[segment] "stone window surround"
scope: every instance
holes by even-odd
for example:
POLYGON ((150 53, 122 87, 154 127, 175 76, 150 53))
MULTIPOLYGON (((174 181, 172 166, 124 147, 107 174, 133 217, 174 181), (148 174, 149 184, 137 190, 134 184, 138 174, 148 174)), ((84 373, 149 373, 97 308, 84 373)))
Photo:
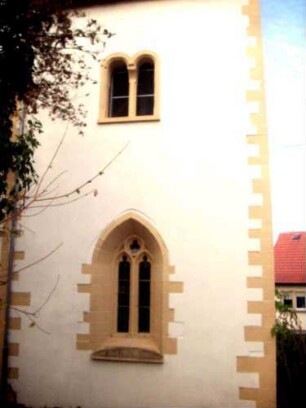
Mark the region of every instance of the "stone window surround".
POLYGON ((101 65, 101 76, 100 99, 100 103, 98 123, 102 124, 113 123, 135 122, 158 121, 160 120, 159 113, 159 81, 160 83, 159 64, 158 58, 155 53, 146 50, 138 53, 131 57, 124 53, 116 53, 111 55, 104 59, 101 65), (123 62, 127 66, 129 77, 129 111, 128 116, 120 117, 109 117, 108 113, 109 105, 110 86, 111 78, 111 68, 115 62, 123 62), (140 63, 148 59, 154 63, 154 111, 152 115, 136 115, 137 87, 137 69, 140 63))
POLYGON ((293 305, 292 306, 293 310, 300 312, 306 312, 306 308, 301 308, 297 307, 297 298, 298 296, 305 297, 306 295, 306 290, 305 286, 292 286, 291 288, 285 287, 280 286, 276 286, 280 292, 287 297, 292 300, 293 305))
POLYGON ((82 265, 82 273, 91 275, 91 284, 78 284, 78 293, 88 293, 90 297, 89 310, 84 312, 84 322, 89 324, 88 334, 77 334, 77 350, 92 350, 91 356, 93 360, 120 361, 149 363, 163 363, 163 355, 168 354, 177 354, 177 339, 169 336, 168 329, 169 323, 174 321, 174 309, 169 308, 169 294, 174 293, 181 293, 183 289, 183 283, 170 280, 170 274, 174 273, 174 267, 168 264, 168 251, 158 232, 147 219, 135 211, 128 211, 109 225, 103 232, 95 247, 91 264, 82 265), (117 300, 115 293, 118 282, 114 279, 119 250, 123 243, 132 236, 140 237, 154 262, 154 268, 155 278, 152 303, 152 328, 150 333, 140 333, 136 335, 132 333, 117 333, 115 329, 117 300))

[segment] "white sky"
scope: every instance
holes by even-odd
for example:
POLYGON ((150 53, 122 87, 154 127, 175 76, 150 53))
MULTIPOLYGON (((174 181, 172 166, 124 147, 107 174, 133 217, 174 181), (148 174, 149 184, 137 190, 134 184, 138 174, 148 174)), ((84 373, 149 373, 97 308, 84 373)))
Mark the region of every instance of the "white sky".
POLYGON ((280 232, 306 230, 306 109, 306 90, 305 86, 306 66, 305 62, 306 38, 305 32, 306 24, 306 0, 261 0, 262 17, 264 40, 265 71, 269 137, 270 141, 271 174, 272 190, 272 201, 274 238, 275 240, 280 232))

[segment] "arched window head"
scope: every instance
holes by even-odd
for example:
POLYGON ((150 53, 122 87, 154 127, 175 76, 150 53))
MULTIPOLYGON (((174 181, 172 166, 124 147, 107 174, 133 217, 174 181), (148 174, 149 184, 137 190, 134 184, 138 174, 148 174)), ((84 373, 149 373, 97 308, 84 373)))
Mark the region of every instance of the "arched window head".
POLYGON ((163 354, 177 354, 177 341, 174 337, 169 335, 169 324, 174 321, 174 309, 169 307, 170 294, 183 292, 183 282, 176 282, 169 277, 174 271, 174 267, 168 264, 168 251, 159 233, 149 221, 141 215, 133 211, 129 211, 113 221, 103 232, 95 247, 91 264, 83 264, 83 273, 91 274, 91 284, 82 284, 78 286, 79 293, 89 293, 90 297, 89 308, 84 313, 84 322, 89 323, 89 334, 79 333, 77 339, 77 350, 92 350, 91 358, 96 360, 140 362, 147 363, 163 363, 163 354))
POLYGON ((130 298, 131 268, 131 264, 126 255, 123 255, 120 260, 118 266, 118 288, 117 311, 117 332, 121 333, 125 333, 129 332, 130 312, 130 298))
POLYGON ((129 79, 128 72, 125 62, 116 62, 111 69, 110 89, 109 102, 109 117, 124 117, 128 116, 129 102, 129 79))
POLYGON ((150 121, 159 120, 159 105, 158 101, 159 91, 159 75, 157 58, 153 53, 147 52, 137 54, 132 58, 124 54, 115 54, 106 59, 102 65, 102 78, 101 101, 99 122, 104 123, 139 121, 150 121))
POLYGON ((144 255, 138 265, 138 333, 150 333, 150 311, 151 301, 150 303, 151 295, 151 264, 146 255, 144 255))
POLYGON ((136 112, 137 116, 148 115, 152 115, 154 111, 154 65, 153 61, 149 60, 148 61, 144 61, 140 63, 138 67, 137 84, 137 105, 136 112))

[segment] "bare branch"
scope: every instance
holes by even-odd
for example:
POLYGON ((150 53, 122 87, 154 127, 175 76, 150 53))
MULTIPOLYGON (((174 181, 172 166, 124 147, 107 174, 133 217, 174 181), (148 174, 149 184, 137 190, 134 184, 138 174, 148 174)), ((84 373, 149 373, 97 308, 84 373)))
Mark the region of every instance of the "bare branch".
POLYGON ((20 272, 29 268, 43 261, 48 258, 60 248, 63 244, 64 243, 60 243, 58 246, 44 256, 29 264, 19 269, 13 271, 14 274, 20 272))
POLYGON ((49 294, 45 300, 34 312, 34 313, 37 318, 39 313, 48 302, 54 293, 58 285, 60 279, 60 275, 58 275, 57 279, 54 286, 53 287, 49 294))
POLYGON ((42 209, 36 212, 31 214, 27 214, 23 213, 23 217, 25 218, 29 218, 40 215, 42 213, 52 206, 52 204, 54 200, 51 200, 50 203, 49 203, 44 206, 31 206, 26 210, 30 211, 36 208, 40 208, 42 209))
MULTIPOLYGON (((52 167, 54 161, 57 156, 60 149, 61 148, 66 137, 69 126, 69 122, 67 122, 64 133, 53 155, 48 165, 40 179, 40 180, 37 185, 35 190, 37 194, 48 172, 52 167)), ((36 195, 35 193, 34 196, 36 195)))
MULTIPOLYGON (((81 199, 85 198, 87 196, 92 195, 90 194, 96 195, 96 189, 94 189, 75 198, 65 202, 52 204, 54 202, 57 197, 53 197, 52 202, 52 203, 50 203, 43 205, 32 206, 30 209, 35 209, 42 208, 41 212, 49 208, 57 207, 67 205, 80 200, 81 199)), ((24 215, 27 217, 35 216, 33 215, 35 214, 31 215, 24 215)), ((39 201, 44 201, 42 200, 36 200, 39 201)), ((34 215, 41 213, 39 212, 34 215)), ((58 197, 60 198, 62 198, 63 197, 58 197)))
POLYGON ((33 316, 33 313, 22 309, 17 308, 14 306, 10 306, 10 309, 15 311, 23 315, 31 322, 29 326, 32 327, 36 327, 41 331, 46 334, 51 334, 51 332, 49 332, 44 329, 39 325, 37 323, 36 316, 33 316))
MULTIPOLYGON (((38 193, 38 196, 41 197, 47 195, 45 194, 50 194, 50 190, 48 193, 48 190, 61 176, 67 172, 67 170, 60 172, 56 177, 55 177, 44 187, 42 191, 38 193)), ((30 199, 33 198, 30 194, 29 196, 25 196, 26 199, 30 199)), ((52 191, 54 191, 53 189, 52 191)), ((56 187, 55 188, 56 190, 56 187)))
POLYGON ((63 198, 67 198, 73 194, 79 194, 79 192, 82 188, 91 183, 98 177, 104 174, 105 170, 120 156, 127 147, 129 143, 128 141, 118 153, 117 151, 116 155, 106 164, 107 165, 103 168, 91 178, 82 184, 67 193, 58 196, 42 198, 38 198, 34 201, 38 202, 52 200, 57 200, 63 198))
POLYGON ((40 311, 42 310, 49 301, 54 293, 58 285, 60 279, 60 275, 58 275, 55 283, 53 287, 47 297, 40 306, 39 306, 33 311, 28 311, 24 309, 21 309, 17 307, 13 306, 9 306, 10 308, 11 309, 26 316, 30 321, 30 327, 36 327, 43 332, 47 334, 51 334, 36 323, 39 316, 40 311))

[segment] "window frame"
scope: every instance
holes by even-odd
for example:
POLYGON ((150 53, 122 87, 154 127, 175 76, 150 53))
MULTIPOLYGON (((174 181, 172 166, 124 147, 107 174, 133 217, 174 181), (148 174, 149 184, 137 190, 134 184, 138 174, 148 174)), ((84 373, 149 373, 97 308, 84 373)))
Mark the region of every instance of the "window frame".
MULTIPOLYGON (((108 116, 111 117, 127 117, 129 112, 128 113, 129 107, 129 74, 127 68, 125 64, 121 62, 119 64, 115 62, 110 69, 111 70, 110 75, 109 95, 108 100, 108 116), (125 94, 120 95, 116 95, 114 92, 114 88, 115 88, 114 84, 115 80, 114 75, 116 70, 118 70, 119 69, 123 69, 126 71, 127 79, 126 77, 127 83, 127 89, 125 94), (127 110, 126 115, 112 115, 113 111, 115 110, 114 105, 115 105, 115 101, 122 100, 124 99, 127 100, 127 110)), ((118 78, 116 81, 116 85, 118 85, 118 78)))
POLYGON ((306 298, 306 287, 303 291, 303 288, 299 289, 295 288, 296 289, 281 289, 281 292, 284 296, 284 303, 285 305, 285 300, 290 301, 291 301, 291 305, 286 305, 288 306, 293 310, 297 312, 305 312, 306 310, 306 305, 305 303, 305 307, 298 307, 297 304, 297 299, 298 297, 302 297, 306 298))
MULTIPOLYGON (((141 98, 152 98, 153 100, 152 106, 153 110, 153 112, 147 115, 151 115, 154 114, 155 94, 154 78, 155 76, 155 68, 154 61, 151 59, 145 58, 141 58, 137 65, 137 73, 136 94, 136 102, 135 100, 136 106, 136 113, 137 117, 140 116, 147 116, 144 114, 139 114, 138 111, 142 107, 140 103, 139 103, 141 98), (153 88, 151 92, 144 92, 139 90, 140 86, 140 82, 141 73, 145 73, 146 71, 148 72, 152 71, 152 78, 150 78, 150 83, 152 80, 152 88, 153 88), (145 68, 142 72, 141 69, 145 64, 149 64, 153 66, 150 70, 145 70, 145 68)), ((146 84, 145 80, 144 82, 141 82, 142 86, 146 84)))
POLYGON ((158 121, 160 120, 159 113, 159 63, 156 54, 149 51, 142 51, 131 57, 123 53, 112 54, 103 61, 101 68, 100 105, 98 123, 102 124, 113 123, 135 122, 158 121), (128 112, 127 116, 110 116, 110 98, 111 92, 112 74, 114 67, 119 64, 122 64, 126 66, 128 73, 129 90, 128 99, 128 112), (137 93, 138 83, 138 71, 141 64, 146 62, 150 62, 154 65, 153 100, 153 113, 145 115, 137 115, 137 101, 138 97, 137 93))
POLYGON ((175 320, 175 311, 169 304, 171 294, 183 293, 183 282, 170 279, 171 275, 175 273, 175 267, 169 263, 169 257, 168 250, 159 232, 145 216, 134 210, 130 210, 117 217, 107 226, 103 230, 99 239, 97 240, 90 264, 82 264, 82 273, 90 277, 90 283, 78 283, 78 294, 89 294, 89 300, 88 309, 83 312, 83 322, 88 324, 88 333, 77 333, 76 346, 77 350, 91 350, 90 358, 94 360, 162 364, 164 354, 172 355, 178 353, 178 337, 170 334, 168 325, 175 320), (140 245, 141 249, 140 254, 146 249, 152 262, 152 287, 151 292, 153 296, 151 307, 152 308, 150 333, 140 333, 135 337, 130 334, 116 332, 115 328, 114 312, 116 308, 116 259, 115 255, 125 248, 123 243, 127 242, 133 251, 133 240, 135 236, 140 237, 146 246, 140 245), (128 237, 132 237, 132 241, 127 241, 128 237))
POLYGON ((296 292, 295 295, 295 310, 298 311, 305 311, 306 309, 306 294, 304 290, 304 292, 300 291, 302 292, 296 292), (304 307, 298 307, 298 297, 304 298, 304 307))
POLYGON ((156 289, 154 257, 146 248, 144 240, 136 235, 131 235, 124 240, 115 256, 114 269, 114 274, 115 280, 113 286, 116 291, 114 294, 114 302, 113 321, 112 325, 113 329, 113 335, 117 336, 138 338, 145 337, 151 337, 152 333, 152 328, 154 317, 154 301, 156 294, 156 289), (145 255, 147 257, 151 265, 150 294, 150 330, 147 332, 139 332, 138 328, 139 316, 139 306, 138 302, 139 288, 139 265, 145 255), (129 308, 130 312, 129 319, 129 328, 127 332, 122 332, 118 331, 118 311, 119 307, 118 302, 119 264, 123 256, 126 256, 130 263, 130 279, 129 308), (136 239, 140 244, 140 248, 137 254, 133 255, 129 249, 130 243, 136 239))

